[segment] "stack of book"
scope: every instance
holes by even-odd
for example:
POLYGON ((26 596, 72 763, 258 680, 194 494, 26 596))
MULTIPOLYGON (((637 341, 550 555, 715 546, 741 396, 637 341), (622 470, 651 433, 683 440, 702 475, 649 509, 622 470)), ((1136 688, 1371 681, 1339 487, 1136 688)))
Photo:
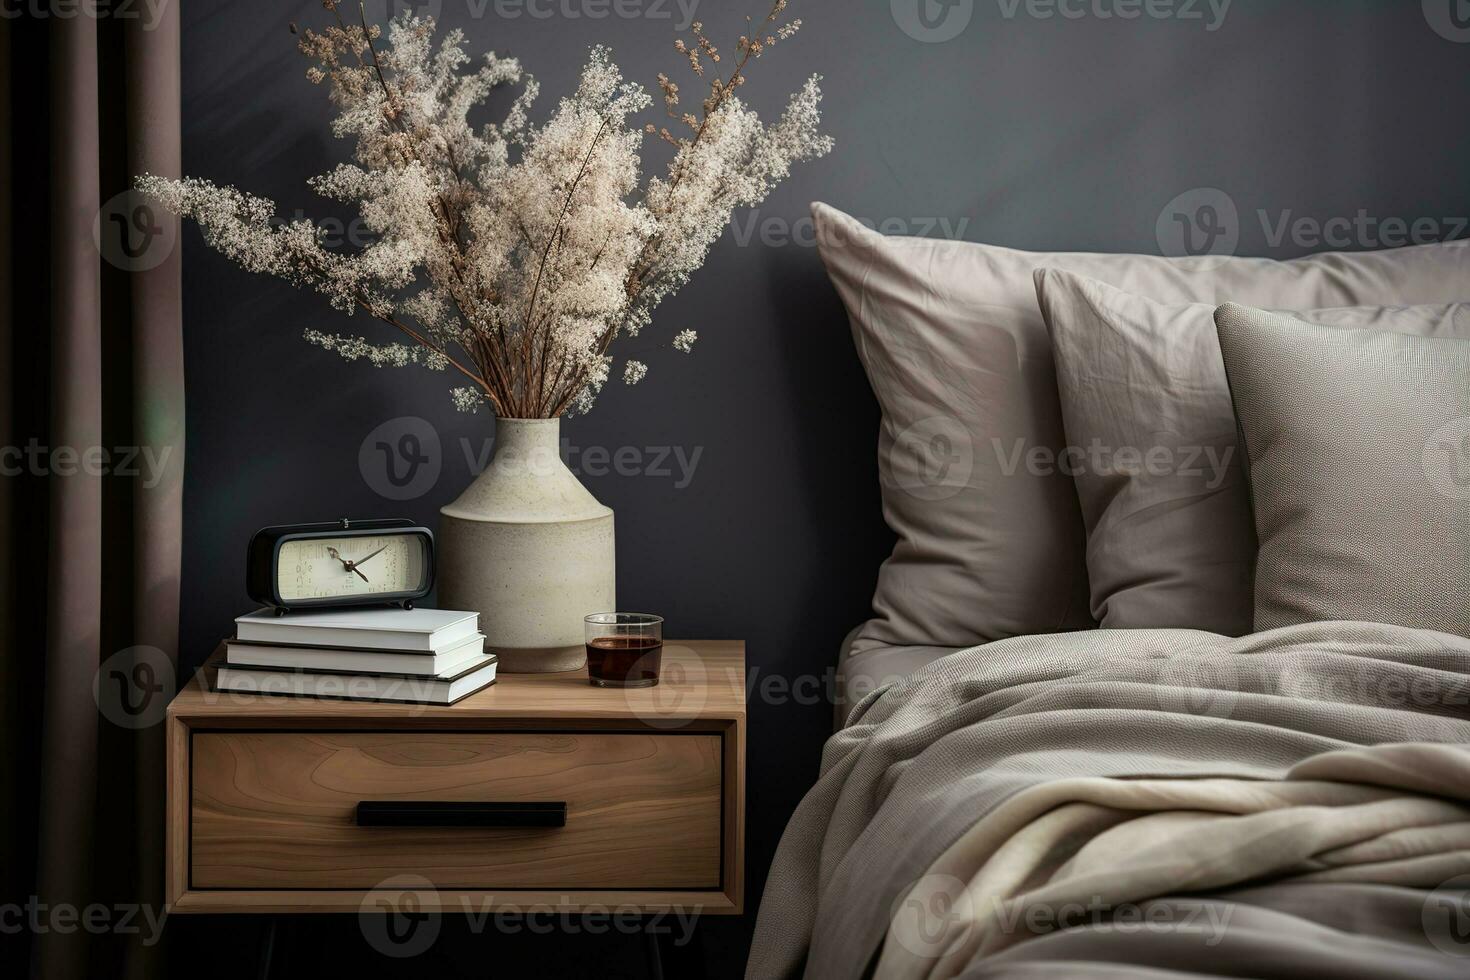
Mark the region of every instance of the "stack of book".
POLYGON ((293 612, 279 618, 272 609, 263 609, 236 618, 236 636, 226 641, 226 655, 216 677, 217 690, 247 693, 280 694, 449 705, 495 681, 497 658, 484 652, 484 636, 478 631, 478 613, 431 609, 376 608, 293 612))

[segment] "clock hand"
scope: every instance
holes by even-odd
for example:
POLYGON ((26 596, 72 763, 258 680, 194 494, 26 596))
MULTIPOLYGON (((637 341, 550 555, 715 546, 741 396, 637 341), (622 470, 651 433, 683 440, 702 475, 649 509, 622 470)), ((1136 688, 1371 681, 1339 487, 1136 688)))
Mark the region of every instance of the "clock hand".
POLYGON ((342 563, 344 570, 357 574, 365 582, 371 582, 364 574, 355 567, 356 563, 342 558, 340 554, 336 549, 329 546, 327 549, 328 555, 342 563))
POLYGON ((350 564, 355 568, 359 567, 378 554, 385 550, 387 546, 383 546, 366 556, 355 560, 350 564))

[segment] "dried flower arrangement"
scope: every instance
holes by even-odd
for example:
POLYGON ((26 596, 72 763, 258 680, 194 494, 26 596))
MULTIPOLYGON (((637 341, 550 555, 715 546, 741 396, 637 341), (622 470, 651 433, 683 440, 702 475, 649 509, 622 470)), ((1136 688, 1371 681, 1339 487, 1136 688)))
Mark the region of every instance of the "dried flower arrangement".
MULTIPOLYGON (((737 207, 757 205, 795 164, 827 153, 832 140, 818 132, 820 92, 816 75, 792 96, 780 120, 769 127, 737 95, 750 61, 797 31, 801 21, 783 19, 788 0, 777 0, 765 18, 740 38, 728 77, 719 74, 720 52, 695 21, 691 40, 674 44, 698 78, 712 76, 699 114, 683 111, 678 83, 658 75, 664 105, 680 132, 630 121, 653 102, 642 87, 625 81, 606 48, 593 47, 577 88, 540 127, 528 117, 539 87, 516 60, 489 53, 472 69, 461 31, 450 31, 434 51, 435 21, 401 14, 388 27, 386 45, 358 3, 359 24, 343 20, 339 0, 322 0, 336 26, 301 32, 299 46, 314 62, 307 76, 327 84, 336 107, 333 135, 356 138, 355 159, 308 182, 323 197, 356 204, 374 240, 351 254, 328 249, 311 221, 278 222, 274 202, 202 180, 141 176, 136 187, 167 209, 197 221, 207 243, 249 271, 271 274, 320 292, 342 313, 365 312, 399 330, 407 341, 375 344, 362 337, 307 330, 307 340, 353 361, 456 370, 471 382, 451 391, 458 408, 471 412, 486 403, 501 417, 547 418, 588 410, 612 370, 611 344, 648 326, 653 309, 700 268, 737 207), (474 129, 467 116, 499 85, 522 85, 504 121, 474 129), (642 177, 640 152, 646 136, 655 136, 674 147, 666 176, 642 177)), ((630 385, 644 377, 646 365, 628 358, 621 372, 630 385)), ((697 337, 689 328, 674 335, 672 346, 687 353, 697 337)))

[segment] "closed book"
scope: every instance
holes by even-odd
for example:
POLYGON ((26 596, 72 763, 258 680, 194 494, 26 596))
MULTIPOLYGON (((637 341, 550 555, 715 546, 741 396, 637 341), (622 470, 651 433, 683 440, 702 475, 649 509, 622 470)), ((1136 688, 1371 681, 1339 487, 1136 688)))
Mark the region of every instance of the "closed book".
POLYGON ((394 674, 370 674, 329 671, 271 670, 223 665, 217 671, 215 684, 216 690, 246 694, 306 696, 339 699, 447 705, 452 704, 494 682, 498 658, 485 654, 452 676, 430 677, 394 674))
POLYGON ((226 641, 226 663, 231 666, 312 671, 397 674, 417 676, 438 676, 453 673, 484 654, 484 635, 477 633, 471 637, 440 652, 414 651, 395 651, 282 644, 269 644, 231 639, 226 641))
POLYGON ((437 652, 459 644, 478 633, 478 612, 415 608, 410 610, 385 607, 381 608, 296 611, 280 617, 272 609, 262 609, 236 618, 236 640, 248 642, 403 652, 416 651, 437 652))

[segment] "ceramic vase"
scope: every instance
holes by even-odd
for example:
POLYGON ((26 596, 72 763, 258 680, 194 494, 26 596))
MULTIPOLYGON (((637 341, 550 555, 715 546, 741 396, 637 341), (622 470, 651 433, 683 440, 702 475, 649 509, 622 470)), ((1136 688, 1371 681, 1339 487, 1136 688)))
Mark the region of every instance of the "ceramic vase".
POLYGON ((442 508, 438 539, 438 600, 442 608, 478 611, 487 651, 499 655, 499 671, 518 673, 576 670, 585 665, 584 616, 616 609, 613 511, 595 499, 560 459, 560 419, 498 419, 493 454, 486 468, 454 502, 442 508))

